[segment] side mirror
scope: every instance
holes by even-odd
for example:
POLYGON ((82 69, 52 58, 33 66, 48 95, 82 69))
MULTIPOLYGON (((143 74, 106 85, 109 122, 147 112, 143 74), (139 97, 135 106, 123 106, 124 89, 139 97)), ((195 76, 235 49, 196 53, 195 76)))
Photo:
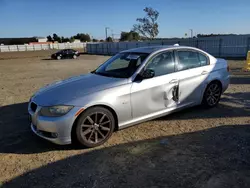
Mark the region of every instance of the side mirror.
POLYGON ((150 69, 146 69, 142 74, 141 76, 143 79, 147 79, 152 78, 156 75, 155 74, 154 70, 150 69))
POLYGON ((153 78, 155 74, 154 70, 150 69, 147 69, 143 71, 143 73, 138 74, 135 79, 134 81, 143 81, 141 80, 146 79, 153 78))

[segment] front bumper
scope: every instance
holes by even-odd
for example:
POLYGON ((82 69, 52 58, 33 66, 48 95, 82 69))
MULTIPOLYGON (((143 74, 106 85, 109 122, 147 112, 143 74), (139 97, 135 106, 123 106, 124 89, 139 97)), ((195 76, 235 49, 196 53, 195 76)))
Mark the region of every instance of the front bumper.
POLYGON ((75 115, 80 108, 81 107, 75 107, 69 111, 66 115, 59 117, 48 117, 40 116, 38 111, 42 108, 39 105, 35 111, 35 112, 31 110, 30 106, 30 102, 29 104, 28 111, 30 116, 31 124, 31 129, 36 135, 40 137, 56 144, 63 145, 70 144, 71 142, 71 133, 72 127, 76 118, 75 115))

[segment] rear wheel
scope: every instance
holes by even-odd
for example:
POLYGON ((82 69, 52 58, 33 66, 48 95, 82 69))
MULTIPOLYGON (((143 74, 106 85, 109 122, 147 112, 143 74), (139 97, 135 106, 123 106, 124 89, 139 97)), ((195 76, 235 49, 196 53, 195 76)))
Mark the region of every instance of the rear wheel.
POLYGON ((204 94, 203 99, 203 104, 207 107, 213 107, 217 105, 219 103, 222 92, 222 88, 220 83, 217 81, 213 81, 215 82, 211 82, 207 87, 204 94))
POLYGON ((85 111, 78 120, 75 131, 76 131, 76 138, 78 142, 82 145, 86 147, 95 147, 100 145, 104 143, 109 139, 112 134, 114 130, 115 124, 115 120, 111 112, 105 108, 101 107, 94 107, 85 111))
POLYGON ((73 55, 73 59, 76 59, 78 57, 75 55, 73 55))

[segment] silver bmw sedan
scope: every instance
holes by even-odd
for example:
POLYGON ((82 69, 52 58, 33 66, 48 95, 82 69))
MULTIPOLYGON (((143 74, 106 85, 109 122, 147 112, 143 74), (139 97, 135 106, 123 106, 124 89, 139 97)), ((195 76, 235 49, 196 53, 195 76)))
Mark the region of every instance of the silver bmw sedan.
POLYGON ((102 144, 108 140, 114 131, 165 115, 181 109, 201 104, 207 107, 213 107, 217 105, 220 99, 221 95, 227 88, 229 84, 229 75, 227 62, 223 59, 217 59, 204 51, 195 48, 182 46, 151 46, 153 47, 137 48, 121 52, 112 57, 89 74, 78 76, 54 83, 41 89, 31 97, 28 107, 31 123, 31 128, 34 133, 39 136, 54 143, 63 145, 73 143, 79 143, 84 146, 89 147, 94 147, 102 144))

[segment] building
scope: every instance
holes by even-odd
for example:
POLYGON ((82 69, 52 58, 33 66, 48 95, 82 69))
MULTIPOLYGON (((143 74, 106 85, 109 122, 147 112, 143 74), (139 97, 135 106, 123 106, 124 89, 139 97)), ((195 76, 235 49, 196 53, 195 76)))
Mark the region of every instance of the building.
POLYGON ((36 42, 32 42, 28 43, 31 45, 36 44, 50 44, 54 42, 47 42, 47 38, 45 37, 36 37, 35 40, 36 38, 36 42))
POLYGON ((79 43, 82 42, 78 39, 74 39, 73 43, 79 43))
POLYGON ((36 37, 36 39, 38 43, 42 43, 47 42, 47 38, 43 37, 36 37))

